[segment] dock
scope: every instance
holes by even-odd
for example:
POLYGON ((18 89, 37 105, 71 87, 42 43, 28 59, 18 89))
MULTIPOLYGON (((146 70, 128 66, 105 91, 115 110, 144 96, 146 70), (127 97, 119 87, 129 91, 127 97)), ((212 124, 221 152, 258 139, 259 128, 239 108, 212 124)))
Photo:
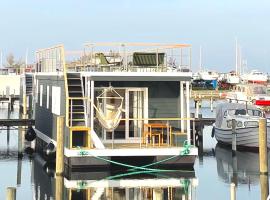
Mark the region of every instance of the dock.
POLYGON ((213 125, 214 121, 215 123, 215 118, 196 118, 195 121, 196 124, 199 124, 200 122, 200 124, 208 126, 213 125))
POLYGON ((0 126, 8 126, 6 127, 11 126, 33 126, 35 124, 35 120, 33 119, 0 119, 0 126))
POLYGON ((226 90, 191 90, 191 95, 190 95, 192 99, 196 100, 194 101, 200 100, 204 100, 202 99, 209 100, 217 100, 226 98, 226 95, 228 91, 226 90))

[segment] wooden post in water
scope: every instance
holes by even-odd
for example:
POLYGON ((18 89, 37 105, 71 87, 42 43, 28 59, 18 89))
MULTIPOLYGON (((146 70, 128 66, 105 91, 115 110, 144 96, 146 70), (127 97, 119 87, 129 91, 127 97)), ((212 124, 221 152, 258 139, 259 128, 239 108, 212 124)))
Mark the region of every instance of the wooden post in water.
POLYGON ((211 95, 210 102, 210 109, 212 113, 213 111, 213 97, 211 95))
POLYGON ((203 127, 202 118, 202 114, 199 114, 198 119, 199 119, 199 123, 197 124, 199 124, 198 139, 198 150, 199 160, 202 164, 203 160, 203 127))
POLYGON ((264 174, 262 174, 260 175, 260 179, 261 195, 261 200, 266 200, 268 198, 269 192, 269 182, 268 175, 264 174))
POLYGON ((23 114, 26 115, 27 113, 27 98, 25 94, 23 96, 23 114))
POLYGON ((8 102, 8 112, 11 112, 12 108, 11 110, 11 96, 9 94, 8 99, 9 99, 8 102))
POLYGON ((235 184, 233 183, 231 183, 230 188, 230 200, 236 200, 236 191, 235 184))
POLYGON ((62 175, 64 171, 64 116, 58 116, 57 119, 57 141, 56 158, 56 175, 62 175))
POLYGON ((267 150, 267 123, 266 118, 260 118, 259 121, 259 155, 260 161, 259 159, 260 165, 260 173, 263 174, 268 174, 268 167, 267 150))
POLYGON ((17 166, 17 186, 20 186, 21 184, 21 179, 22 165, 22 157, 18 157, 18 159, 17 163, 18 161, 17 166))
POLYGON ((235 156, 236 154, 236 149, 237 151, 236 146, 236 120, 234 119, 232 119, 232 155, 235 156))
POLYGON ((9 155, 9 151, 10 141, 10 126, 7 126, 7 155, 9 155))
MULTIPOLYGON (((22 127, 18 127, 18 157, 21 158, 23 157, 24 141, 25 133, 25 128, 27 127, 23 126, 22 127)), ((23 115, 22 118, 25 119, 26 119, 26 115, 23 115)))
POLYGON ((195 110, 196 108, 195 113, 195 118, 198 118, 199 116, 199 100, 195 100, 195 110))
POLYGON ((191 113, 191 118, 193 118, 192 123, 192 132, 193 144, 194 146, 196 142, 195 141, 195 132, 196 134, 195 125, 195 113, 191 113))
POLYGON ((7 194, 6 199, 7 200, 16 200, 16 188, 14 187, 9 187, 8 186, 7 191, 6 196, 7 194))
POLYGON ((62 176, 58 176, 58 174, 55 178, 55 200, 62 200, 63 198, 63 178, 62 176))

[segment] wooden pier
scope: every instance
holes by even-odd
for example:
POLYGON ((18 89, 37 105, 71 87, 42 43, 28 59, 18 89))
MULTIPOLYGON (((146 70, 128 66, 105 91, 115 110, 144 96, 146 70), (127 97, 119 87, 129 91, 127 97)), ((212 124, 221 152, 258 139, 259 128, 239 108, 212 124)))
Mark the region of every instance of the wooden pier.
POLYGON ((6 127, 11 126, 33 126, 35 124, 35 120, 33 119, 0 119, 0 126, 8 126, 6 127))
POLYGON ((210 126, 208 125, 213 125, 214 121, 215 123, 215 118, 197 118, 193 121, 195 121, 195 123, 201 123, 203 125, 210 126))
POLYGON ((14 103, 15 101, 19 101, 20 99, 19 95, 15 95, 11 94, 13 95, 0 95, 0 103, 7 103, 8 105, 8 110, 13 110, 14 103))
POLYGON ((197 100, 202 100, 204 99, 209 100, 214 99, 212 100, 217 100, 226 98, 226 95, 228 91, 226 90, 221 90, 223 91, 219 90, 191 90, 191 95, 190 95, 192 99, 197 100))

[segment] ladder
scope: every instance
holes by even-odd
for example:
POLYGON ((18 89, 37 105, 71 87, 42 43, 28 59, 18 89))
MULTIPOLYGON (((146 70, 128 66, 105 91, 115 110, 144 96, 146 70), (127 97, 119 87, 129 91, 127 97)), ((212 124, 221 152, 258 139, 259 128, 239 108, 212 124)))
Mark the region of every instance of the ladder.
POLYGON ((67 114, 67 124, 69 128, 70 134, 70 140, 69 145, 70 149, 75 148, 79 146, 82 148, 89 148, 91 147, 90 136, 90 129, 87 125, 86 120, 86 109, 83 83, 80 73, 73 73, 67 72, 65 78, 66 78, 67 102, 67 106, 66 110, 67 114))

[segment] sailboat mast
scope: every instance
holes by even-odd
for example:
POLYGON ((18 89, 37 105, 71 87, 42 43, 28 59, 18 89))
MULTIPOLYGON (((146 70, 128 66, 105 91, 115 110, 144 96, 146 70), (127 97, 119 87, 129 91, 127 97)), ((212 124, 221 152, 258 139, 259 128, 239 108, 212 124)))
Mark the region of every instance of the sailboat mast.
POLYGON ((242 50, 240 45, 239 47, 239 75, 241 75, 242 71, 242 50))
POLYGON ((0 64, 1 66, 0 67, 3 68, 3 54, 1 50, 0 55, 1 53, 0 58, 0 64))
POLYGON ((237 37, 235 40, 235 49, 236 47, 235 51, 236 55, 235 62, 235 71, 238 76, 238 46, 237 37))
POLYGON ((199 69, 201 72, 202 68, 202 46, 200 46, 199 59, 199 69))
POLYGON ((25 61, 25 65, 24 74, 26 69, 27 68, 28 60, 28 48, 26 50, 25 61))

